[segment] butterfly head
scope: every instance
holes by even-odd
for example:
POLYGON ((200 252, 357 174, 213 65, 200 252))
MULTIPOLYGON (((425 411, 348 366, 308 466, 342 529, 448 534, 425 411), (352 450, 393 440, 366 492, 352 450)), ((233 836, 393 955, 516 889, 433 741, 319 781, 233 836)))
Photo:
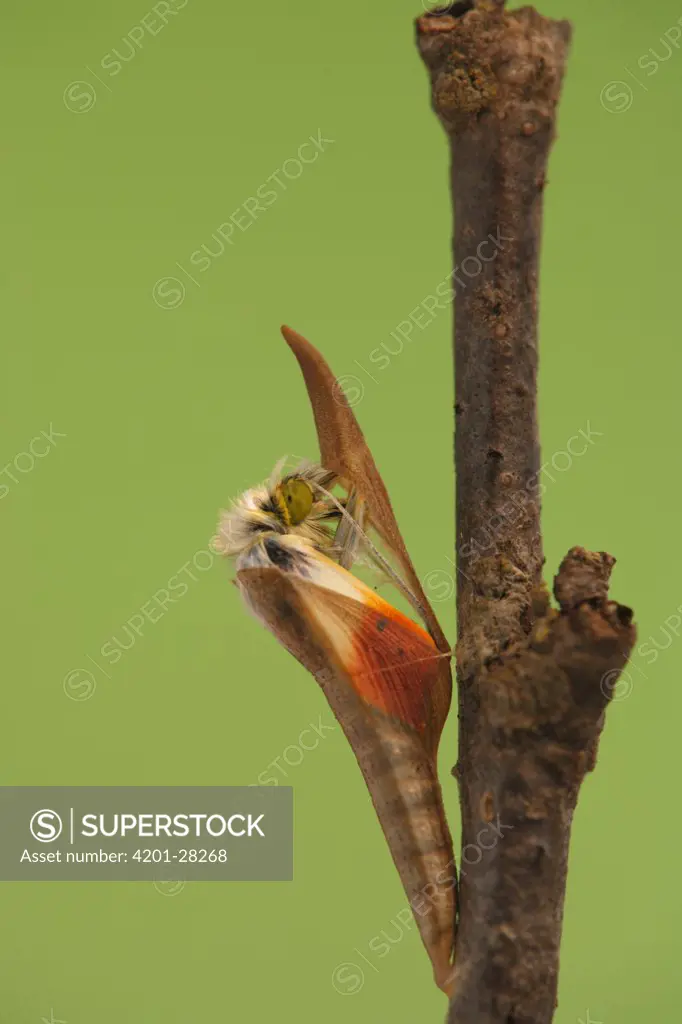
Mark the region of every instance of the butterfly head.
POLYGON ((335 484, 335 475, 314 463, 302 463, 289 473, 283 474, 281 461, 275 468, 269 481, 248 490, 232 502, 232 508, 222 513, 213 543, 215 550, 229 557, 236 558, 239 568, 255 547, 264 545, 266 541, 274 539, 284 543, 295 538, 297 547, 307 545, 318 551, 329 549, 333 545, 335 528, 340 515, 335 505, 322 493, 335 484))

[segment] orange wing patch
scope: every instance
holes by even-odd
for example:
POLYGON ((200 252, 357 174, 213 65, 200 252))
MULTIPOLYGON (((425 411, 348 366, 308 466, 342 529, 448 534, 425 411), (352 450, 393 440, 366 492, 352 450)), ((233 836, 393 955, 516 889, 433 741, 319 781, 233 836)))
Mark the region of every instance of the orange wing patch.
POLYGON ((431 686, 438 682, 440 653, 431 639, 422 629, 395 609, 381 610, 360 606, 354 648, 354 662, 348 665, 348 671, 359 694, 370 704, 424 733, 429 725, 428 716, 431 686))
POLYGON ((440 677, 442 656, 429 635, 416 623, 373 592, 367 602, 353 599, 343 594, 314 585, 303 586, 299 584, 297 588, 326 634, 336 655, 351 679, 355 690, 368 704, 387 715, 398 719, 424 735, 435 723, 430 722, 431 692, 440 677))

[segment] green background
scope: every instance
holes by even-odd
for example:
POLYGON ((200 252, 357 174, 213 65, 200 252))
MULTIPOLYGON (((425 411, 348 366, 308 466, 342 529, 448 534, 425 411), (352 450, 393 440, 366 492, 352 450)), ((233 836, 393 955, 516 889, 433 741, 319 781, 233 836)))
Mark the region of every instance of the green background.
MULTIPOLYGON (((429 108, 426 74, 414 51, 412 21, 420 2, 244 4, 191 0, 113 76, 101 66, 153 5, 72 0, 5 4, 2 13, 2 333, 5 338, 0 463, 17 476, 0 502, 4 626, 0 780, 6 784, 249 784, 315 723, 333 723, 314 681, 243 610, 224 564, 202 573, 113 666, 99 651, 208 542, 219 506, 264 476, 283 453, 316 456, 313 424, 296 365, 277 333, 282 320, 304 332, 328 357, 336 373, 355 375, 365 389, 355 409, 383 473, 418 570, 447 592, 453 543, 450 312, 445 310, 372 380, 368 355, 450 271, 446 138, 429 108), (332 142, 250 227, 193 283, 178 270, 221 224, 318 129, 332 142), (12 469, 12 461, 49 424, 65 436, 27 473, 12 469), (154 283, 174 274, 185 281, 185 299, 172 309, 154 302, 154 283), (90 671, 97 688, 86 701, 87 683, 63 682, 77 668, 90 671)), ((661 37, 682 15, 679 5, 547 0, 542 12, 574 19, 575 35, 546 196, 541 299, 541 428, 547 460, 589 423, 597 441, 549 481, 543 504, 548 575, 575 543, 617 555, 612 595, 635 608, 645 653, 636 654, 603 738, 598 771, 585 784, 574 827, 557 1024, 636 1024, 679 1017, 679 837, 677 794, 682 641, 664 623, 679 607, 679 271, 682 54, 675 49, 652 73, 650 49, 667 56, 661 37)), ((399 929, 404 900, 350 751, 337 727, 297 764, 280 763, 296 793, 296 880, 290 884, 192 884, 170 897, 148 884, 0 884, 0 1023, 185 1024, 189 1021, 407 1022, 440 1020, 445 1010, 414 928, 399 929), (368 945, 384 931, 394 944, 381 960, 368 945)), ((454 717, 440 747, 447 800, 456 822, 454 717)), ((454 641, 452 601, 435 606, 454 641)))

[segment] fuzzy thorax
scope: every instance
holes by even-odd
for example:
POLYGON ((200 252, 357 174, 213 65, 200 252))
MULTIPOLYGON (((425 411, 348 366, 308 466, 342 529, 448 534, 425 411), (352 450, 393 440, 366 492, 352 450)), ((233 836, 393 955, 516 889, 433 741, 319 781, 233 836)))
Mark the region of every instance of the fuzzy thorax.
POLYGON ((212 542, 215 551, 236 559, 238 568, 254 562, 255 549, 261 549, 268 539, 299 541, 319 551, 328 551, 333 547, 335 530, 340 514, 336 506, 319 488, 326 490, 336 483, 335 475, 316 463, 302 462, 292 472, 283 474, 284 459, 276 465, 269 480, 245 492, 231 502, 231 508, 221 513, 217 534, 212 542))

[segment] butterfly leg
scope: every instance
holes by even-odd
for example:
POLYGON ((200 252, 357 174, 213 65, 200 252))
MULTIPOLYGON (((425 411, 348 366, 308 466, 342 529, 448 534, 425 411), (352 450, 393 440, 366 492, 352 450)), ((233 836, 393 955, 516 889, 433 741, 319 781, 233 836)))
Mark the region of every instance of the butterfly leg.
POLYGON ((357 558, 361 535, 365 519, 365 502, 356 490, 351 488, 345 506, 348 515, 342 518, 335 535, 335 546, 339 552, 338 561, 343 568, 350 569, 353 563, 357 558))

